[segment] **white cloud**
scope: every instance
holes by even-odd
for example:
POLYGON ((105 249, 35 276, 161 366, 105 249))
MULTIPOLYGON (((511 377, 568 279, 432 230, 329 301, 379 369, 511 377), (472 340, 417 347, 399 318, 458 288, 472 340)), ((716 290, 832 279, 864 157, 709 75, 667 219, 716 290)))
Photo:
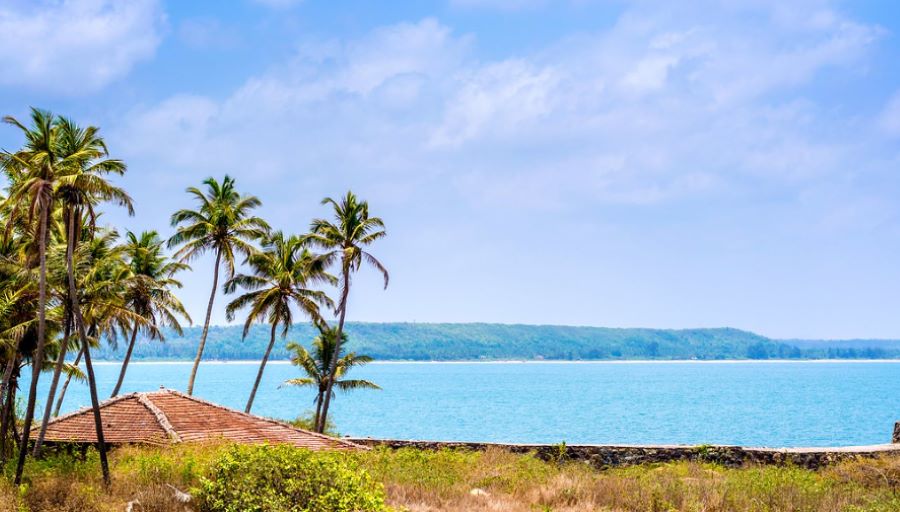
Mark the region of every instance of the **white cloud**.
POLYGON ((432 147, 457 146, 480 135, 487 127, 495 134, 500 131, 508 134, 519 131, 528 123, 551 111, 553 99, 551 94, 557 85, 555 74, 550 68, 537 69, 523 60, 510 60, 484 65, 468 75, 459 78, 458 88, 446 104, 444 122, 437 128, 430 141, 432 147))
POLYGON ((102 0, 48 0, 32 3, 4 3, 0 8, 0 67, 4 70, 0 75, 0 85, 18 86, 70 95, 76 95, 96 91, 126 74, 138 62, 152 56, 161 39, 162 12, 156 0, 136 0, 125 2, 102 0))
POLYGON ((881 29, 848 20, 818 1, 808 4, 820 13, 804 19, 780 3, 736 0, 721 8, 714 6, 658 8, 642 3, 624 13, 610 30, 573 36, 533 54, 489 60, 477 58, 474 40, 432 19, 381 28, 357 40, 307 43, 292 60, 248 81, 225 100, 179 97, 135 113, 130 124, 117 129, 130 152, 161 161, 157 167, 213 171, 242 160, 250 179, 262 180, 303 169, 311 170, 302 180, 331 179, 413 194, 423 186, 456 191, 463 201, 540 208, 609 203, 656 203, 709 194, 764 194, 772 187, 798 191, 850 169, 867 172, 867 135, 851 122, 824 118, 831 107, 803 99, 823 72, 856 74, 881 29), (151 154, 154 147, 140 148, 139 140, 161 141, 154 145, 177 148, 171 156, 151 154), (257 158, 242 158, 249 145, 257 158))

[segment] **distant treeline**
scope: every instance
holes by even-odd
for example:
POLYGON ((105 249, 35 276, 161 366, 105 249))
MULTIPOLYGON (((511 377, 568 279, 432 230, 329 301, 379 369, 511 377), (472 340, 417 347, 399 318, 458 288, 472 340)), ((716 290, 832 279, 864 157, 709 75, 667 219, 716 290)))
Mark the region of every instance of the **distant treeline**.
MULTIPOLYGON (((572 360, 687 359, 713 360, 720 359, 863 359, 900 358, 900 340, 775 340, 742 330, 726 328, 671 330, 652 329, 490 324, 356 323, 348 323, 349 350, 370 355, 379 360, 447 361, 452 360, 572 360)), ((269 327, 260 325, 253 327, 245 340, 241 340, 241 326, 211 326, 204 358, 210 360, 248 360, 261 358, 268 340, 269 327)), ((189 360, 193 358, 201 331, 197 327, 186 329, 182 337, 168 331, 165 342, 138 340, 134 357, 139 360, 189 360)), ((294 326, 288 339, 308 345, 316 334, 310 325, 299 324, 294 326)), ((97 355, 103 359, 120 359, 121 345, 116 351, 104 345, 97 355)), ((286 342, 278 342, 273 352, 272 359, 287 359, 286 342)))

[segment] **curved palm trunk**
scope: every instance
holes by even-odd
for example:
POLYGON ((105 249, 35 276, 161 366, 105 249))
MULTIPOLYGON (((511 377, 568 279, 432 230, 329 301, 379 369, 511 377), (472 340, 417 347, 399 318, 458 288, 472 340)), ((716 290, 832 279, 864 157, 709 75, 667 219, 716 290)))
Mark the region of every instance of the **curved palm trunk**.
POLYGON ((203 330, 196 357, 192 369, 187 389, 187 394, 192 395, 194 385, 197 372, 205 345, 215 296, 217 288, 219 272, 219 267, 221 259, 221 250, 217 250, 214 268, 214 279, 212 289, 210 296, 203 330))
POLYGON ((33 450, 33 456, 38 458, 46 434, 46 430, 51 416, 51 408, 50 406, 53 402, 67 352, 67 348, 71 332, 71 322, 70 315, 66 314, 65 323, 64 334, 59 354, 57 359, 53 377, 49 391, 40 430, 33 450))
POLYGON ((27 448, 36 402, 37 389, 43 358, 45 339, 46 305, 46 251, 47 227, 49 211, 45 204, 40 213, 39 242, 39 258, 40 262, 37 345, 32 356, 32 377, 29 391, 27 408, 23 424, 22 441, 20 445, 19 455, 14 482, 16 486, 21 483, 27 452, 27 448))
POLYGON ((90 350, 88 337, 86 333, 75 282, 73 257, 74 247, 74 225, 75 213, 70 213, 69 218, 69 237, 67 245, 67 268, 69 292, 71 303, 71 308, 82 346, 86 368, 91 399, 98 447, 104 484, 108 486, 110 482, 110 478, 105 441, 103 435, 103 428, 95 377, 90 357, 90 350))
POLYGON ((340 303, 340 310, 339 321, 337 329, 334 349, 329 366, 326 392, 324 396, 324 402, 316 431, 319 433, 324 433, 330 401, 332 394, 332 389, 337 368, 337 364, 341 350, 342 334, 344 325, 347 306, 347 299, 349 294, 350 282, 349 273, 351 269, 345 264, 342 272, 343 284, 343 288, 340 303))
MULTIPOLYGON (((67 375, 67 377, 63 385, 58 398, 56 404, 54 408, 53 417, 58 417, 70 382, 72 377, 71 375, 67 375)), ((83 349, 79 349, 77 356, 73 364, 76 368, 80 362, 83 355, 83 349)))
POLYGON ((271 330, 270 341, 261 363, 258 373, 245 409, 245 413, 250 413, 254 399, 262 378, 264 370, 275 342, 277 323, 273 322, 271 330))
POLYGON ((125 356, 116 385, 110 396, 110 398, 117 396, 122 386, 129 362, 135 345, 136 337, 138 330, 138 324, 135 322, 131 338, 125 356))

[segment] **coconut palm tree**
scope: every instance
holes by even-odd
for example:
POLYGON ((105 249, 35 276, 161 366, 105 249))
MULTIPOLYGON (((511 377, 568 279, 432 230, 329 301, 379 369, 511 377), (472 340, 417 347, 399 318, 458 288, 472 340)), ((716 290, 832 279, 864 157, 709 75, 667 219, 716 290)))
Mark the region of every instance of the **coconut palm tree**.
POLYGON ((199 204, 198 210, 182 209, 172 214, 171 223, 178 230, 168 241, 168 247, 181 246, 174 256, 183 264, 209 251, 215 253, 215 262, 213 268, 213 284, 208 304, 203 330, 187 387, 187 395, 192 394, 196 376, 205 345, 218 282, 220 265, 224 264, 228 280, 235 276, 235 255, 247 257, 253 252, 253 242, 263 237, 269 230, 268 223, 250 213, 262 203, 254 196, 242 196, 236 191, 234 179, 226 175, 221 183, 213 178, 208 178, 203 182, 206 186, 206 193, 195 187, 190 187, 186 190, 199 204))
POLYGON ((302 238, 295 236, 286 237, 281 231, 277 231, 263 239, 261 251, 253 253, 248 260, 251 273, 235 275, 225 283, 225 293, 233 293, 238 286, 247 291, 229 303, 226 309, 227 319, 233 320, 237 311, 246 307, 250 308, 244 324, 243 337, 246 337, 253 322, 268 322, 271 326, 270 341, 264 355, 244 412, 250 412, 266 365, 276 338, 276 330, 281 326, 281 337, 285 338, 293 322, 292 305, 316 323, 322 322, 318 306, 333 307, 333 303, 323 291, 311 289, 311 285, 322 283, 335 283, 336 279, 325 271, 325 261, 305 248, 302 238))
MULTIPOLYGON (((83 317, 81 303, 76 284, 74 264, 74 253, 83 235, 83 225, 87 224, 87 238, 92 239, 98 215, 94 207, 101 202, 111 202, 126 207, 129 214, 134 214, 130 196, 122 189, 111 184, 106 177, 110 175, 124 175, 127 166, 120 160, 108 158, 108 149, 97 127, 90 126, 83 128, 67 118, 59 117, 53 122, 59 131, 58 140, 59 151, 66 157, 59 164, 60 172, 53 193, 62 210, 62 217, 66 226, 67 262, 67 278, 70 304, 75 329, 81 341, 90 392, 104 482, 108 484, 110 479, 95 379, 88 340, 88 336, 83 317)), ((20 454, 18 474, 24 466, 24 456, 20 454)), ((41 443, 36 443, 35 452, 39 452, 41 443)), ((67 347, 63 347, 63 358, 67 347)))
MULTIPOLYGON (((353 273, 359 270, 363 262, 372 266, 383 275, 385 289, 388 285, 389 277, 387 270, 374 256, 362 249, 386 235, 383 221, 377 217, 370 217, 367 201, 360 201, 350 190, 339 202, 331 198, 323 199, 322 204, 332 206, 334 222, 324 219, 313 219, 307 240, 312 244, 327 251, 323 256, 328 262, 339 265, 340 275, 340 297, 336 312, 339 316, 336 332, 336 352, 340 354, 348 299, 353 273)), ((317 431, 322 433, 327 420, 327 415, 332 394, 331 389, 336 373, 337 358, 333 358, 332 367, 328 373, 331 377, 327 383, 329 388, 325 394, 317 431)))
MULTIPOLYGON (((39 278, 38 321, 33 359, 39 361, 43 360, 46 338, 46 257, 49 217, 53 209, 54 191, 59 174, 59 167, 63 158, 60 152, 58 123, 52 113, 32 107, 31 114, 32 127, 27 127, 12 116, 4 116, 4 122, 13 125, 22 131, 26 141, 23 147, 15 153, 4 152, 2 162, 4 170, 10 183, 9 194, 5 202, 9 207, 10 215, 7 221, 7 233, 22 214, 26 215, 30 225, 37 221, 36 238, 38 242, 39 278)), ((34 365, 23 425, 23 440, 18 467, 23 468, 29 434, 34 414, 40 369, 38 365, 34 365)), ((16 469, 15 485, 21 484, 21 469, 16 469)))
MULTIPOLYGON (((161 327, 170 327, 179 335, 183 334, 179 318, 192 321, 181 302, 172 292, 172 288, 181 288, 182 284, 173 277, 176 273, 190 268, 187 264, 169 260, 162 251, 163 242, 156 231, 143 231, 139 237, 129 230, 126 235, 127 241, 125 247, 131 274, 125 285, 126 290, 124 300, 133 312, 144 318, 143 329, 150 339, 164 339, 161 327)), ((140 322, 134 322, 131 331, 131 335, 117 382, 110 397, 117 396, 121 388, 134 347, 137 335, 142 326, 140 322)))
MULTIPOLYGON (((336 350, 336 330, 325 326, 320 326, 320 335, 314 339, 311 353, 302 345, 295 343, 290 343, 286 346, 291 353, 291 363, 299 368, 305 373, 306 377, 286 380, 283 385, 291 386, 312 387, 316 390, 314 423, 318 424, 325 394, 330 391, 328 376, 336 350)), ((336 368, 334 385, 338 390, 347 391, 358 389, 382 389, 377 385, 367 380, 351 379, 342 379, 353 367, 362 366, 372 361, 372 357, 350 353, 336 359, 335 368, 336 368)), ((344 333, 341 346, 347 341, 344 333)))

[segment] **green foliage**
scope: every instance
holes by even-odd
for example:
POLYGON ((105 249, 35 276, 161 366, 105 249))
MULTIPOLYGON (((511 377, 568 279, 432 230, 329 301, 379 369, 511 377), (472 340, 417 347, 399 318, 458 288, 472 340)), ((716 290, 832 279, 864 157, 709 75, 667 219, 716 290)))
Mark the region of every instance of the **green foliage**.
POLYGON ((358 512, 386 510, 382 487, 360 468, 357 461, 347 454, 315 452, 288 446, 233 446, 222 452, 212 465, 209 477, 202 478, 196 496, 202 512, 250 512, 254 511, 289 512, 358 512))

